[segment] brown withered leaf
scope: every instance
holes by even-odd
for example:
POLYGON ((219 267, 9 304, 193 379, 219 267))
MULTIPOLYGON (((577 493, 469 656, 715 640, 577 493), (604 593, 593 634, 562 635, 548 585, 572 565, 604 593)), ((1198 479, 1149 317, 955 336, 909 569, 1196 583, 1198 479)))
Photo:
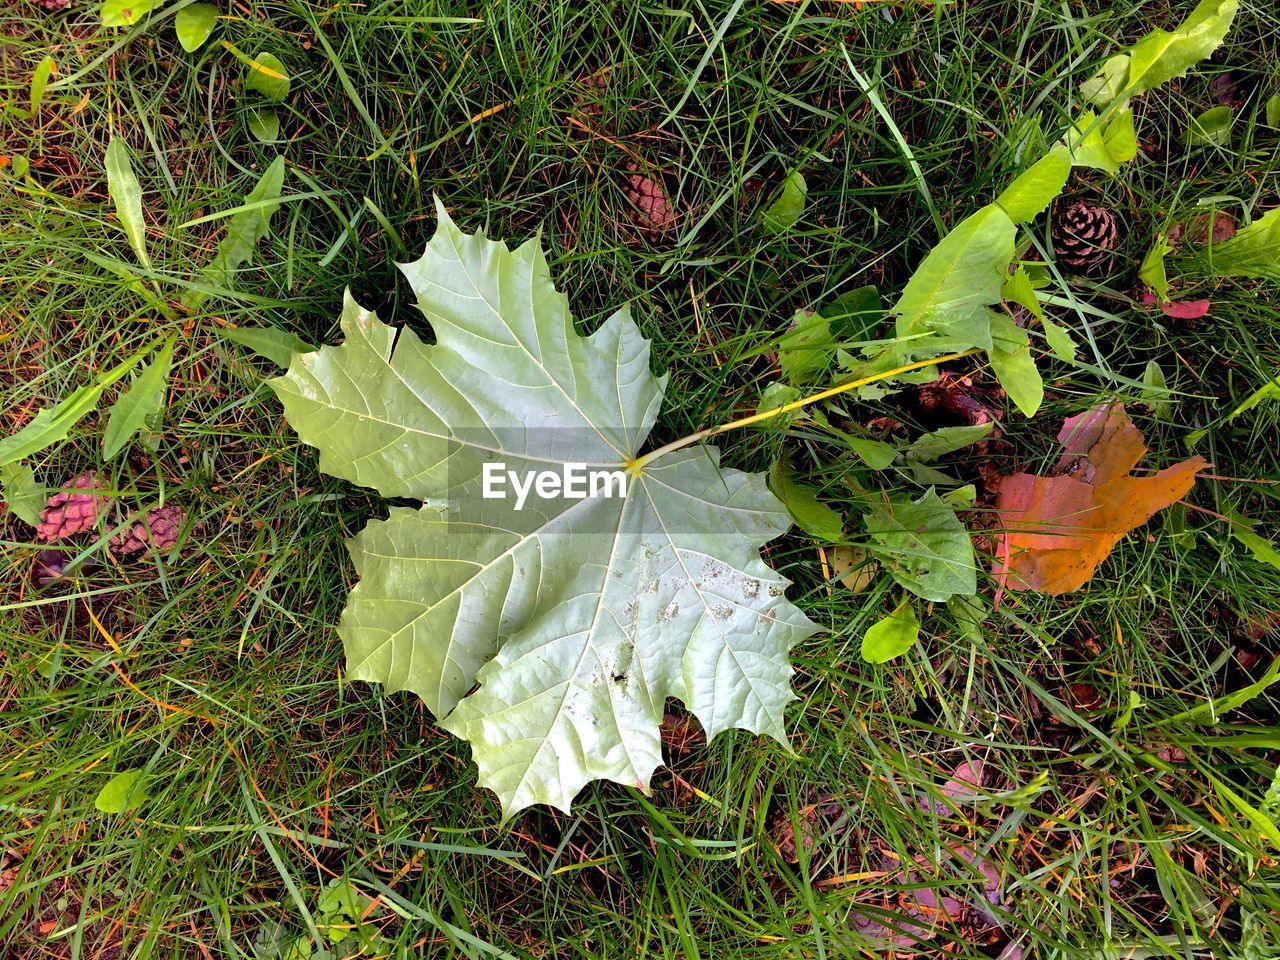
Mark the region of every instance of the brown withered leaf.
POLYGON ((671 707, 664 715, 660 725, 661 743, 671 757, 686 755, 705 742, 705 735, 691 714, 686 713, 678 708, 671 707))
POLYGON ((795 822, 787 811, 780 811, 773 819, 769 829, 778 854, 788 862, 797 862, 802 849, 812 856, 819 842, 831 827, 845 812, 845 806, 835 796, 825 795, 816 802, 800 808, 795 822))
POLYGON ((904 948, 919 955, 946 955, 924 946, 945 930, 953 930, 974 941, 981 930, 995 928, 1001 921, 993 911, 1004 905, 1002 870, 962 841, 952 841, 946 845, 938 863, 932 857, 920 856, 894 870, 894 861, 887 856, 880 861, 881 870, 891 875, 899 889, 873 887, 867 896, 858 897, 853 903, 852 924, 858 932, 881 948, 904 948), (875 912, 861 910, 862 905, 876 907, 875 912), (892 919, 886 920, 885 911, 892 913, 892 919))
POLYGON ((1001 589, 1033 590, 1054 595, 1070 592, 1085 584, 1121 537, 1147 522, 1154 514, 1184 497, 1207 462, 1199 455, 1149 476, 1135 477, 1130 474, 1148 448, 1121 404, 1103 404, 1066 420, 1058 438, 1065 449, 1055 476, 1037 476, 1020 472, 1002 479, 995 504, 1003 530, 992 571, 1001 589))
POLYGON ((1237 231, 1236 221, 1231 215, 1224 212, 1213 212, 1202 214, 1182 223, 1175 224, 1169 231, 1168 238, 1175 250, 1184 242, 1192 246, 1201 247, 1208 245, 1211 238, 1214 245, 1222 243, 1234 236, 1237 231))

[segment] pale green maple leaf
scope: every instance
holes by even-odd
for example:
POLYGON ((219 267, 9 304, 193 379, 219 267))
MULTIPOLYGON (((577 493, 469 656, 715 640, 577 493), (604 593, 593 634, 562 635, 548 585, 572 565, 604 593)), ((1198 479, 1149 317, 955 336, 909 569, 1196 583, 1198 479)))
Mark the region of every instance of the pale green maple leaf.
POLYGON ((578 335, 536 240, 515 249, 457 229, 441 207, 439 228, 421 260, 402 267, 437 338, 428 346, 409 329, 393 330, 347 296, 342 318, 344 344, 294 356, 288 374, 271 382, 300 438, 319 449, 323 471, 424 505, 392 508, 388 520, 372 522, 348 544, 359 578, 339 624, 352 677, 418 693, 446 729, 471 742, 482 784, 498 793, 505 815, 539 802, 567 809, 580 787, 605 778, 644 788, 661 760, 659 725, 667 697, 679 698, 699 718, 709 737, 734 726, 786 741, 783 709, 791 699, 789 649, 817 629, 785 596, 787 581, 762 562, 758 548, 790 527, 790 517, 759 475, 720 467, 716 448, 692 445, 638 466, 634 461, 656 419, 666 383, 649 369, 649 346, 624 307, 588 337, 578 335), (513 470, 560 468, 571 462, 631 472, 626 496, 544 499, 515 511, 511 500, 480 497, 485 462, 501 462, 513 470))

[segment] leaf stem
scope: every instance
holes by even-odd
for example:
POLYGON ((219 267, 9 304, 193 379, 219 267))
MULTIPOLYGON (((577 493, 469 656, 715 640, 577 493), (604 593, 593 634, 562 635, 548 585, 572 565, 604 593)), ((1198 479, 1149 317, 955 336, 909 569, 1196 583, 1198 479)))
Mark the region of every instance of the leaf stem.
POLYGON ((700 430, 664 445, 628 463, 625 469, 632 474, 638 474, 648 464, 675 451, 731 430, 755 424, 857 388, 931 366, 935 366, 978 353, 977 348, 915 362, 843 383, 803 398, 752 415, 700 430))

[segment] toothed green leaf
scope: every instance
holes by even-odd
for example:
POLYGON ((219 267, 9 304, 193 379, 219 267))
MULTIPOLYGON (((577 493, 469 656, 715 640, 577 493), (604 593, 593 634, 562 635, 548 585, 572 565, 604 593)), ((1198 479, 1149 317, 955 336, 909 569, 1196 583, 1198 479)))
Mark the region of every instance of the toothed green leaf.
POLYGON ((932 354, 975 347, 992 348, 989 306, 1000 302, 1002 285, 1013 257, 1016 228, 1008 213, 997 204, 989 204, 968 217, 947 234, 925 258, 910 279, 895 306, 898 338, 908 338, 931 332, 937 335, 922 341, 904 343, 903 351, 908 355, 923 352, 932 354))
POLYGON ((1020 175, 997 197, 996 202, 1016 224, 1032 220, 1047 208, 1054 199, 1061 194, 1069 178, 1072 166, 1070 153, 1063 145, 1058 145, 1020 175))
POLYGON ((11 463, 0 467, 0 488, 9 511, 32 526, 40 524, 40 512, 44 506, 47 494, 46 487, 36 479, 33 469, 29 465, 22 463, 11 463))
POLYGON ((957 595, 973 595, 977 589, 974 556, 969 534, 952 509, 932 489, 916 501, 894 500, 873 506, 866 518, 868 534, 882 548, 876 553, 891 574, 902 586, 926 600, 940 602, 957 595))
POLYGON ((1066 145, 1070 149, 1073 165, 1099 169, 1113 174, 1118 172, 1121 165, 1135 159, 1138 149, 1132 109, 1127 108, 1118 112, 1104 123, 1091 111, 1084 112, 1065 137, 1066 145))
POLYGON ((134 380, 122 393, 110 409, 103 439, 103 460, 111 461, 144 425, 163 410, 176 336, 171 336, 157 352, 152 361, 141 369, 134 380))
POLYGON ((791 383, 801 383, 823 378, 829 374, 838 346, 838 341, 834 334, 831 321, 819 312, 797 311, 788 330, 778 341, 778 361, 783 374, 791 383))
POLYGON ((1028 332, 1018 326, 1006 315, 992 312, 991 319, 993 348, 987 353, 992 369, 1001 385, 1020 412, 1029 418, 1034 416, 1043 400, 1044 392, 1043 379, 1030 352, 1028 332))
POLYGON ((1035 293, 1035 286, 1025 264, 1020 264, 1014 272, 1007 277, 1002 289, 1002 297, 1005 301, 1015 303, 1027 309, 1040 321, 1046 342, 1057 357, 1068 362, 1074 362, 1077 347, 1068 330, 1059 324, 1044 311, 1035 293))
POLYGON ((1165 259, 1173 249, 1164 234, 1160 234, 1144 257, 1139 267, 1138 275, 1140 280, 1151 288, 1160 301, 1169 301, 1169 287, 1165 259))
POLYGON ((784 596, 787 581, 764 564, 758 549, 790 527, 790 517, 760 476, 722 467, 715 447, 693 446, 634 465, 658 413, 666 383, 649 369, 649 346, 624 308, 587 337, 580 336, 535 240, 516 249, 458 229, 441 209, 438 230, 421 259, 402 268, 436 337, 429 346, 410 329, 394 330, 347 297, 342 319, 344 344, 294 356, 288 374, 271 382, 300 438, 319 449, 321 470, 397 497, 412 498, 422 507, 393 507, 387 520, 371 522, 349 545, 359 579, 338 626, 348 657, 347 676, 418 693, 445 728, 470 742, 483 785, 496 792, 506 815, 538 802, 567 809, 580 787, 606 778, 645 789, 661 757, 659 726, 667 696, 683 700, 711 735, 736 726, 785 741, 784 708, 790 699, 788 651, 817 628, 784 596), (614 486, 581 499, 533 495, 517 510, 511 496, 485 499, 485 465, 496 463, 521 476, 575 464, 628 472, 625 496, 614 486))
POLYGON ((1210 252, 1213 273, 1220 276, 1265 279, 1280 282, 1280 207, 1268 211, 1240 230, 1231 238, 1213 246, 1210 252))
POLYGON ((1118 54, 1108 59, 1099 73, 1082 85, 1082 94, 1099 106, 1147 92, 1170 80, 1183 76, 1193 66, 1210 55, 1224 40, 1238 9, 1238 0, 1202 0, 1185 21, 1172 31, 1156 29, 1144 36, 1125 54, 1118 54))

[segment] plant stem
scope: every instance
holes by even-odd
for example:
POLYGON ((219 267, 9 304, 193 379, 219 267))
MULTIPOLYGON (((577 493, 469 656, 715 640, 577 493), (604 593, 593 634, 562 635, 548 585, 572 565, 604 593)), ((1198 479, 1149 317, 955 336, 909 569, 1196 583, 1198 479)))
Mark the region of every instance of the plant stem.
POLYGON ((931 366, 938 365, 972 355, 979 351, 971 349, 965 351, 914 362, 869 376, 852 380, 777 407, 713 427, 705 428, 662 446, 628 463, 626 468, 629 473, 638 474, 647 464, 675 451, 728 431, 758 423, 857 388, 931 366))

